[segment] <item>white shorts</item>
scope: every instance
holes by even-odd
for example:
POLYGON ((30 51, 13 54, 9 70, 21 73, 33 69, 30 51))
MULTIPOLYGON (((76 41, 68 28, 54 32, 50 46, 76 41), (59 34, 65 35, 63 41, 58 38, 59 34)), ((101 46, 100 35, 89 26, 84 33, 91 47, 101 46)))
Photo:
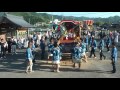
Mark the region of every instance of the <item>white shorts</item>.
POLYGON ((73 64, 74 63, 80 63, 82 59, 76 59, 72 57, 73 64))
POLYGON ((49 56, 53 56, 53 54, 49 54, 49 56))
POLYGON ((54 64, 60 64, 60 61, 58 60, 56 61, 51 62, 54 64))
POLYGON ((86 54, 85 52, 80 55, 84 56, 86 55, 86 54))
POLYGON ((62 58, 63 57, 60 57, 60 61, 62 58))
POLYGON ((27 61, 28 65, 27 66, 33 65, 32 59, 28 59, 27 61))

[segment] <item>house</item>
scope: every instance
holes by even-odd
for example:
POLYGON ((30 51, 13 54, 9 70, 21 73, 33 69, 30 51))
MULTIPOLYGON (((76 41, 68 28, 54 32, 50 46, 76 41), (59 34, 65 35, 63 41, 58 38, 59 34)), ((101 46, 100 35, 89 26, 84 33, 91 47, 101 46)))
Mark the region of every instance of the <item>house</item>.
POLYGON ((22 37, 27 37, 29 33, 28 30, 29 32, 29 28, 36 27, 32 25, 25 21, 23 17, 19 16, 15 16, 15 15, 8 14, 5 12, 0 12, 0 38, 5 38, 13 36, 17 38, 22 37))

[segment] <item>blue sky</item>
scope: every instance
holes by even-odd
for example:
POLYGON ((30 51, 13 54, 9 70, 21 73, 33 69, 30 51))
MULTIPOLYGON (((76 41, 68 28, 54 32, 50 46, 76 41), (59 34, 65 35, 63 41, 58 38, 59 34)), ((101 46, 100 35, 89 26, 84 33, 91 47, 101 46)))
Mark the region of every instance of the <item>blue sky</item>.
POLYGON ((88 17, 96 17, 94 18, 99 17, 106 18, 107 17, 114 16, 118 15, 116 16, 120 16, 120 12, 39 12, 42 13, 46 13, 56 15, 70 16, 75 16, 79 17, 83 16, 88 17))

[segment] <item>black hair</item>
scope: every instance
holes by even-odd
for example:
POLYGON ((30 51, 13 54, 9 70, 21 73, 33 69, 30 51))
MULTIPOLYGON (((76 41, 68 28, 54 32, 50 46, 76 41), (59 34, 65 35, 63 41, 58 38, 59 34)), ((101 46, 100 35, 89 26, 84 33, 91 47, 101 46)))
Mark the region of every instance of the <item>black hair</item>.
POLYGON ((50 42, 55 39, 51 37, 50 40, 50 42))
POLYGON ((30 42, 28 42, 28 47, 29 49, 32 45, 32 43, 30 42))
POLYGON ((115 42, 112 42, 112 45, 115 46, 116 46, 115 42))
POLYGON ((83 41, 83 38, 80 38, 81 41, 83 41))
POLYGON ((45 40, 47 40, 47 36, 45 36, 45 40))
POLYGON ((92 40, 94 40, 94 37, 92 37, 92 40))
POLYGON ((32 37, 30 41, 33 41, 33 39, 32 37))
POLYGON ((58 45, 58 43, 56 42, 54 42, 54 47, 57 47, 58 45))

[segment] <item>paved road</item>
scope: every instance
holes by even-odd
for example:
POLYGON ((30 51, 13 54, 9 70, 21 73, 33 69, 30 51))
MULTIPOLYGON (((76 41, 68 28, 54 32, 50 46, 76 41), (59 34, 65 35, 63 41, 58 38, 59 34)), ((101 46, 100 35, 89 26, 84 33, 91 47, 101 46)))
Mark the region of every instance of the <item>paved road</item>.
MULTIPOLYGON (((113 74, 111 73, 112 67, 110 63, 112 62, 109 59, 110 55, 111 54, 106 52, 107 59, 102 61, 97 58, 96 59, 92 58, 88 60, 90 61, 87 63, 83 62, 81 68, 81 70, 76 69, 78 68, 73 69, 72 67, 72 63, 71 62, 66 65, 62 62, 62 65, 60 71, 62 72, 58 73, 51 72, 51 62, 47 63, 46 62, 45 60, 41 61, 39 57, 41 55, 38 55, 37 59, 38 59, 36 63, 35 63, 33 68, 35 72, 30 74, 26 74, 25 71, 26 66, 25 63, 25 58, 24 50, 19 50, 17 55, 7 55, 7 59, 0 59, 0 78, 120 78, 120 58, 118 59, 117 68, 117 73, 113 74)), ((97 53, 97 57, 99 57, 98 55, 97 53)), ((120 55, 119 53, 118 55, 120 55)))

